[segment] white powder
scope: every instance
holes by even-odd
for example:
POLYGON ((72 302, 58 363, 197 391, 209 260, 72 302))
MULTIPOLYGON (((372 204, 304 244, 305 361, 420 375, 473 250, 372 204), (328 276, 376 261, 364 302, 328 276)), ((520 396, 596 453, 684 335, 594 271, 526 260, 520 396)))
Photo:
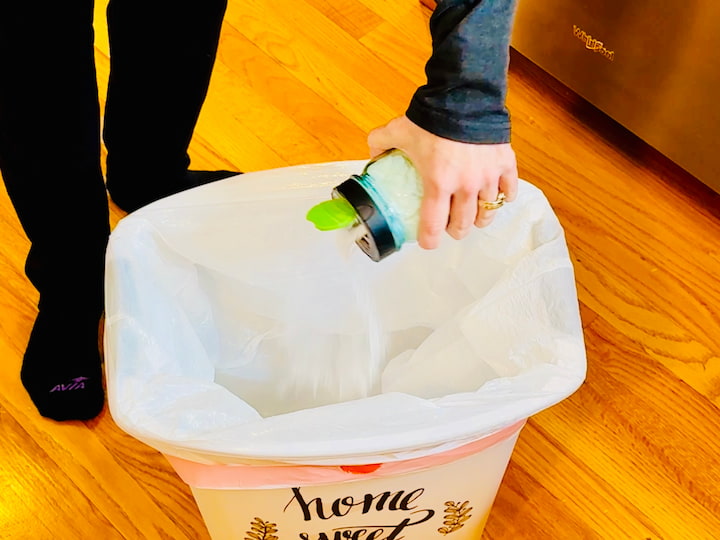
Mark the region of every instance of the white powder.
POLYGON ((367 169, 368 174, 372 177, 373 184, 380 194, 394 211, 403 224, 407 243, 416 241, 419 218, 420 201, 423 195, 423 188, 422 181, 412 163, 402 151, 394 150, 375 162, 370 164, 367 169))
MULTIPOLYGON (((387 361, 387 334, 382 327, 382 320, 378 312, 368 272, 368 265, 375 265, 354 243, 363 232, 362 226, 337 231, 337 249, 344 263, 342 280, 347 286, 341 302, 336 298, 329 298, 325 300, 332 308, 332 322, 343 328, 341 332, 324 334, 316 328, 307 328, 305 322, 312 313, 303 314, 288 306, 289 312, 284 316, 289 325, 283 335, 281 348, 286 351, 287 365, 286 378, 282 381, 283 403, 280 409, 275 409, 273 413, 312 407, 363 398, 379 393, 381 373, 387 361)), ((324 295, 316 291, 313 295, 321 299, 324 295)))
MULTIPOLYGON (((355 244, 366 231, 364 227, 358 226, 336 231, 336 246, 342 262, 339 269, 343 283, 342 299, 332 298, 321 299, 324 295, 318 291, 306 292, 325 304, 317 309, 332 308, 332 323, 343 328, 343 332, 334 334, 306 326, 306 319, 313 314, 294 312, 286 316, 289 326, 283 336, 287 341, 282 348, 287 351, 288 371, 284 386, 285 395, 284 404, 294 408, 305 408, 367 397, 379 393, 382 370, 387 363, 389 337, 377 307, 369 265, 376 265, 355 244)), ((413 165, 401 151, 393 151, 368 166, 367 172, 372 178, 374 187, 392 209, 404 228, 406 242, 416 241, 419 218, 419 207, 422 196, 422 183, 413 165)), ((315 304, 309 299, 301 304, 306 308, 315 304)))

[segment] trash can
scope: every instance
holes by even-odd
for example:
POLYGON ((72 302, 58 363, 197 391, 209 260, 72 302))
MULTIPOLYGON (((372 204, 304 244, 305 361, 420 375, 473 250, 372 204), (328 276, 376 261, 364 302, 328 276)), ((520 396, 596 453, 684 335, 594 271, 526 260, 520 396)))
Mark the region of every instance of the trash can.
POLYGON ((420 540, 446 536, 459 540, 479 538, 525 419, 571 395, 584 380, 586 361, 573 272, 562 229, 542 192, 521 180, 518 200, 502 208, 491 226, 475 230, 463 241, 446 240, 432 252, 410 245, 377 264, 355 247, 348 231, 318 232, 304 217, 308 209, 326 198, 332 187, 363 168, 364 162, 349 161, 298 166, 246 174, 168 197, 123 218, 112 233, 107 251, 105 355, 109 409, 118 427, 163 453, 192 491, 213 539, 420 540))

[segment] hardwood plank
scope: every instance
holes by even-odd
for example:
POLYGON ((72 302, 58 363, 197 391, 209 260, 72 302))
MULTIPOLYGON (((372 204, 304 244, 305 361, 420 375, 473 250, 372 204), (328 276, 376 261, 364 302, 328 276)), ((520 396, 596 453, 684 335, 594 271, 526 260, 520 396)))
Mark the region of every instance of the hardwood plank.
MULTIPOLYGON (((277 149, 286 164, 308 163, 308 157, 325 161, 345 158, 349 155, 365 156, 367 152, 366 133, 361 130, 326 100, 303 84, 279 64, 267 56, 251 41, 229 24, 222 43, 219 67, 216 71, 213 89, 220 115, 232 102, 236 103, 235 108, 241 108, 242 114, 228 122, 236 130, 238 122, 246 126, 249 133, 255 133, 266 144, 277 149)), ((224 133, 211 140, 214 147, 222 148, 215 139, 233 139, 232 134, 224 133)), ((209 109, 203 113, 203 120, 209 119, 209 109)), ((217 125, 217 120, 208 120, 213 122, 213 135, 217 125)), ((263 169, 268 167, 262 162, 263 169)))
POLYGON ((533 418, 522 433, 506 478, 500 490, 496 506, 507 511, 492 513, 488 525, 488 537, 493 538, 712 538, 720 529, 720 446, 714 430, 720 427, 720 413, 710 401, 689 390, 685 383, 647 357, 638 345, 620 333, 601 318, 586 329, 590 370, 587 382, 571 398, 533 418), (512 515, 512 507, 519 504, 520 497, 523 507, 532 509, 528 516, 512 515), (575 531, 572 536, 563 536, 569 530, 575 531))
POLYGON ((378 26, 383 23, 383 18, 363 4, 353 0, 308 0, 308 4, 313 6, 316 10, 323 14, 328 20, 333 22, 354 38, 358 40, 378 26))
POLYGON ((238 4, 230 4, 226 20, 238 29, 270 56, 279 62, 305 84, 330 102, 362 129, 369 130, 393 117, 404 109, 414 87, 411 82, 405 80, 375 56, 357 45, 351 37, 334 26, 323 24, 322 15, 302 1, 295 2, 292 13, 285 9, 283 3, 273 0, 268 3, 255 0, 242 3, 242 14, 238 4))
POLYGON ((659 538, 653 528, 652 522, 639 512, 632 502, 621 497, 614 491, 613 484, 605 480, 602 475, 588 467, 576 454, 565 451, 563 442, 548 435, 533 421, 524 429, 488 522, 485 537, 492 539, 535 538, 541 540, 563 538, 599 539, 604 538, 659 538), (587 497, 586 493, 594 493, 592 498, 587 497))
MULTIPOLYGON (((24 498, 42 506, 57 507, 57 511, 48 513, 48 527, 62 538, 92 538, 89 532, 76 533, 77 523, 60 521, 60 517, 70 517, 71 508, 78 507, 84 526, 95 534, 116 530, 123 538, 196 538, 204 527, 187 486, 180 482, 166 461, 158 452, 143 445, 118 429, 106 411, 93 422, 76 422, 58 423, 38 417, 24 390, 17 383, 0 398, 0 406, 15 423, 14 432, 23 431, 17 440, 18 451, 12 452, 5 436, 2 451, 4 456, 25 452, 24 459, 3 459, 3 470, 16 484, 28 473, 12 463, 19 461, 50 476, 55 480, 44 479, 35 483, 46 487, 46 491, 36 491, 24 498), (60 496, 68 508, 52 501, 60 496), (90 510, 79 506, 86 501, 94 507, 90 510)), ((0 363, 0 376, 5 380, 18 380, 18 375, 0 363)), ((17 510, 10 506, 13 516, 17 510)), ((4 430, 11 422, 4 422, 4 430)))
POLYGON ((0 433, 3 443, 3 483, 11 489, 3 489, 0 501, 2 522, 14 529, 13 538, 50 538, 59 530, 73 538, 90 538, 97 534, 110 533, 106 538, 122 538, 118 533, 112 533, 112 526, 99 511, 93 500, 84 494, 82 486, 78 486, 67 474, 63 467, 56 464, 49 454, 36 444, 22 426, 0 401, 0 433), (43 467, 34 467, 32 463, 43 463, 43 467), (38 505, 36 501, 42 501, 42 506, 38 505))
POLYGON ((648 353, 702 393, 716 400, 720 373, 720 319, 715 315, 720 301, 720 289, 717 285, 720 226, 717 209, 720 205, 720 197, 642 146, 648 157, 643 162, 631 150, 640 144, 634 137, 575 98, 571 103, 562 97, 563 89, 518 55, 513 55, 517 76, 513 76, 509 101, 515 124, 515 145, 522 175, 544 190, 564 224, 570 249, 580 264, 576 265, 580 300, 625 333, 644 343, 648 353), (647 165, 652 158, 665 168, 666 174, 660 174, 647 165), (593 123, 608 139, 599 138, 592 129, 593 123), (539 92, 536 77, 548 81, 539 92))
POLYGON ((426 81, 424 70, 426 61, 432 51, 429 34, 426 40, 418 40, 417 35, 421 28, 427 28, 427 23, 423 18, 406 21, 401 27, 386 21, 360 39, 360 42, 409 80, 413 82, 416 87, 423 85, 426 81))
POLYGON ((399 28, 406 28, 413 31, 415 40, 429 43, 429 36, 428 21, 430 14, 421 4, 412 0, 391 1, 365 0, 357 0, 362 4, 380 16, 384 20, 399 28))

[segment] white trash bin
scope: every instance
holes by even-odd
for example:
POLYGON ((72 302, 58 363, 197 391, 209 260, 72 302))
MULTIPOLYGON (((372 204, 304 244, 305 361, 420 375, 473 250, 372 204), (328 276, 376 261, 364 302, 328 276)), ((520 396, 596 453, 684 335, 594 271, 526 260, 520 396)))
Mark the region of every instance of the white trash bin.
POLYGON ((480 538, 516 441, 524 422, 519 422, 481 439, 458 448, 424 457, 388 463, 350 466, 224 465, 206 465, 169 456, 169 460, 182 479, 190 486, 212 538, 216 539, 271 538, 352 540, 425 539, 450 535, 456 540, 471 540, 480 538))
POLYGON ((521 180, 518 200, 501 208, 491 226, 473 231, 464 241, 446 240, 432 252, 410 245, 377 264, 350 244, 346 232, 318 232, 304 217, 309 208, 326 198, 333 186, 362 169, 364 162, 352 161, 300 166, 245 174, 160 200, 122 219, 111 235, 107 253, 105 350, 109 408, 120 428, 163 453, 192 490, 213 539, 288 540, 425 540, 446 535, 458 540, 479 538, 524 420, 574 393, 585 377, 585 351, 572 266, 560 225, 541 191, 521 180))

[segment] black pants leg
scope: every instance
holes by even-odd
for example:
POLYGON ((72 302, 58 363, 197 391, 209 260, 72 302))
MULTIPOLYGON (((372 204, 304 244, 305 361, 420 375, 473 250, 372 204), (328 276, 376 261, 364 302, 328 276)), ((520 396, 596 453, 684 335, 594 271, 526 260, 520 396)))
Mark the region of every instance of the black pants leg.
MULTIPOLYGON (((41 302, 64 301, 82 291, 88 305, 102 305, 102 278, 105 246, 109 232, 107 200, 99 160, 99 117, 96 76, 93 57, 92 0, 19 2, 0 0, 0 168, 8 192, 32 246, 26 265, 27 274, 41 294, 41 302)), ((151 201, 179 190, 175 184, 188 165, 187 149, 207 92, 227 0, 112 0, 107 8, 111 47, 111 71, 104 131, 108 152, 109 189, 151 201)))
POLYGON ((101 366, 97 340, 99 319, 103 308, 103 279, 105 250, 109 233, 108 202, 100 166, 99 110, 93 48, 93 0, 66 2, 43 0, 31 2, 0 0, 0 168, 7 191, 31 244, 26 263, 26 274, 40 293, 39 312, 28 342, 20 374, 22 382, 41 415, 58 420, 89 419, 101 412, 104 402, 101 366))
MULTIPOLYGON (((26 261, 26 274, 40 293, 39 310, 23 360, 21 380, 41 414, 57 420, 90 419, 102 410, 104 399, 99 352, 97 348, 97 324, 103 308, 104 257, 109 232, 108 201, 100 165, 100 121, 93 44, 93 0, 76 0, 69 2, 0 0, 0 170, 12 203, 32 245, 26 261)), ((176 174, 188 168, 187 148, 207 91, 226 0, 113 0, 109 10, 112 61, 105 135, 111 157, 108 164, 115 185, 135 196, 144 190, 147 202, 178 190, 176 174), (165 193, 164 180, 171 188, 165 193)))
POLYGON ((129 198, 149 202, 179 190, 177 184, 187 170, 190 161, 187 151, 210 81, 227 0, 110 0, 107 13, 110 38, 111 68, 103 136, 108 150, 107 185, 111 196, 117 202, 129 198))
POLYGON ((102 282, 105 248, 109 231, 107 198, 100 167, 99 110, 93 51, 93 0, 65 2, 42 0, 31 2, 0 0, 0 168, 6 188, 32 246, 26 264, 27 275, 40 293, 40 307, 50 304, 80 307, 97 321, 102 309, 102 282))

